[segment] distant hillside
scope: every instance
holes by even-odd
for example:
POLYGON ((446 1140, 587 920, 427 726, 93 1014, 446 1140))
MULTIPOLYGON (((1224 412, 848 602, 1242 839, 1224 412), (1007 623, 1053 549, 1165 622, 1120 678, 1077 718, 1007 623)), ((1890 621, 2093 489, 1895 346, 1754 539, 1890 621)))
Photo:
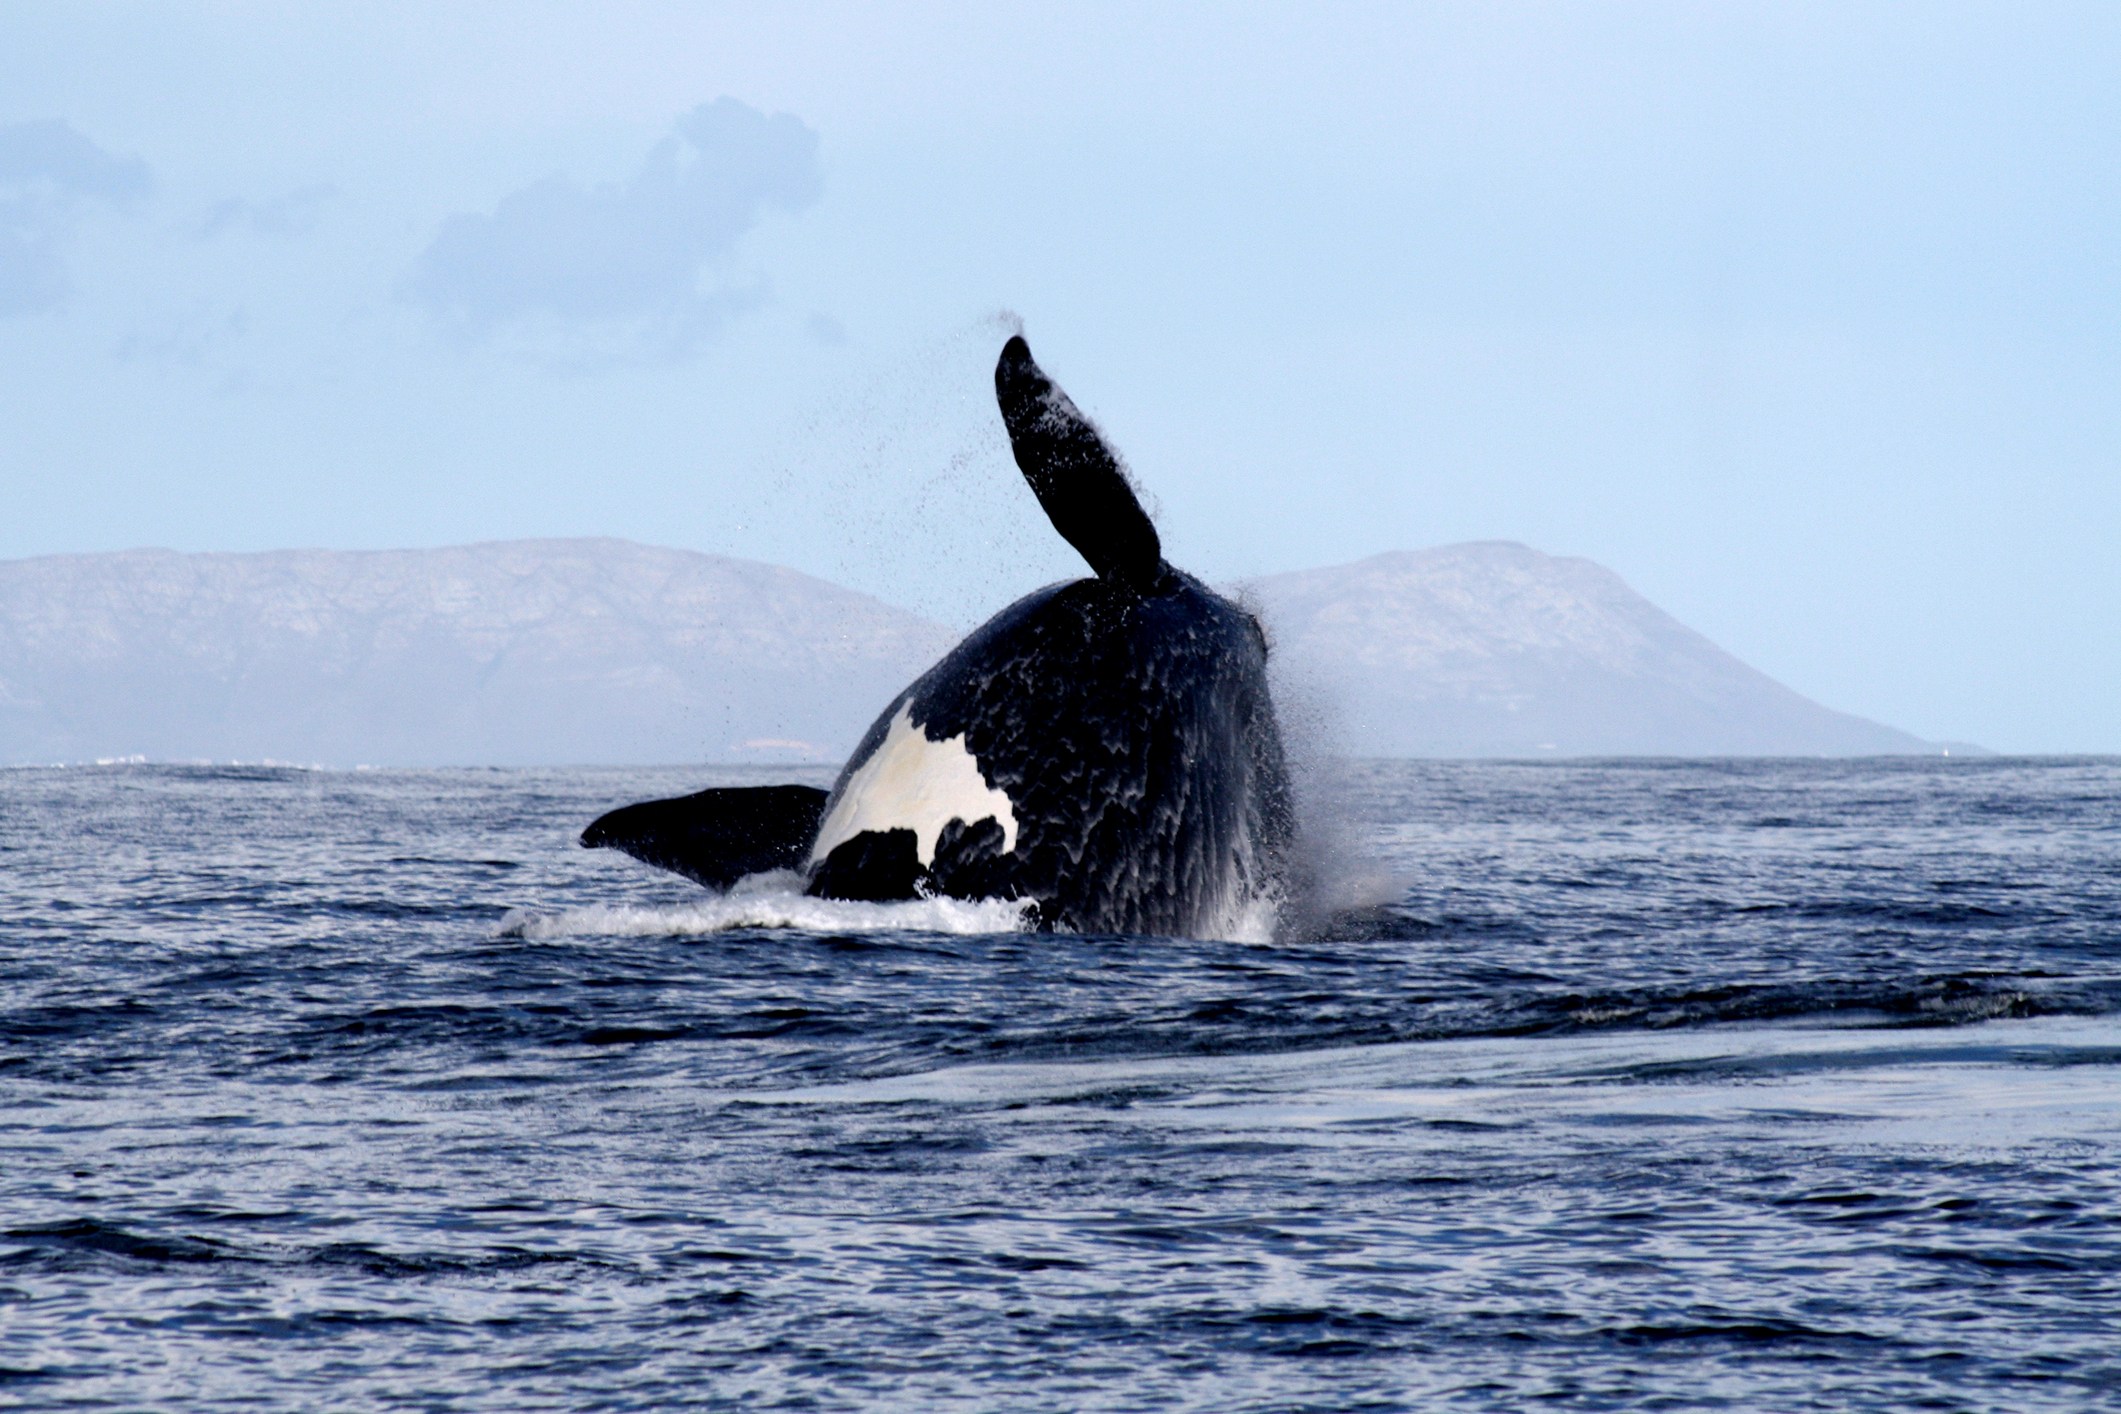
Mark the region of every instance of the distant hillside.
POLYGON ((420 551, 188 554, 151 550, 0 562, 0 764, 118 757, 391 764, 593 763, 747 758, 839 758, 893 694, 950 645, 947 630, 863 595, 771 565, 604 539, 515 541, 420 551))
POLYGON ((1339 748, 1357 754, 1430 756, 1661 755, 1854 755, 1928 752, 1936 748, 1905 732, 1823 707, 1745 665, 1636 594, 1618 576, 1586 559, 1552 557, 1513 542, 1481 542, 1375 556, 1349 565, 1267 577, 1247 587, 1263 608, 1284 673, 1332 706, 1339 748))
MULTIPOLYGON (((604 539, 515 541, 421 551, 186 554, 155 550, 0 562, 0 764, 126 757, 373 764, 513 764, 841 758, 886 702, 954 642, 948 630, 863 595, 772 565, 604 539)), ((1309 697, 1333 704, 1336 749, 1376 755, 1867 754, 1933 750, 1914 736, 1818 706, 1722 652, 1588 560, 1552 558, 1517 544, 1485 543, 1382 555, 1347 566, 1269 577, 1248 587, 1268 618, 1280 671, 1309 697)))

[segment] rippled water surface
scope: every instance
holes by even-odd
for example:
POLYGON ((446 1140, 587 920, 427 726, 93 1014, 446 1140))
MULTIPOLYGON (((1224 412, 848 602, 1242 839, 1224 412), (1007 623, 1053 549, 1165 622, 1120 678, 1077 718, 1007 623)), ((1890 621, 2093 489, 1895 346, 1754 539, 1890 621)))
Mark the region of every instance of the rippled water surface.
POLYGON ((1214 943, 1023 934, 1004 906, 817 904, 760 880, 725 899, 572 839, 611 804, 790 773, 613 770, 388 772, 138 766, 0 771, 0 1402, 42 1408, 645 1409, 691 1404, 824 1409, 2121 1408, 2121 763, 2109 760, 1843 762, 1379 763, 1350 769, 1314 817, 1340 823, 1331 870, 1389 875, 1388 904, 1341 913, 1296 943, 1214 943))

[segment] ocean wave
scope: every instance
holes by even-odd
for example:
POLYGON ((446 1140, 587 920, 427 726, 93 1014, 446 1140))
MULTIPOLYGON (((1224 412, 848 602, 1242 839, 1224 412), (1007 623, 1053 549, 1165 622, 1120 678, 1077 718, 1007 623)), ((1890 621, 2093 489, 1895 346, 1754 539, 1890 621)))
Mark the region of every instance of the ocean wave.
POLYGON ((794 888, 792 876, 760 876, 773 882, 740 881, 730 892, 680 906, 591 906, 546 913, 520 908, 509 910, 501 920, 496 936, 531 939, 594 936, 656 937, 713 934, 740 929, 788 929, 827 934, 909 932, 973 935, 1020 932, 1032 926, 1030 901, 931 899, 878 903, 812 898, 794 888))

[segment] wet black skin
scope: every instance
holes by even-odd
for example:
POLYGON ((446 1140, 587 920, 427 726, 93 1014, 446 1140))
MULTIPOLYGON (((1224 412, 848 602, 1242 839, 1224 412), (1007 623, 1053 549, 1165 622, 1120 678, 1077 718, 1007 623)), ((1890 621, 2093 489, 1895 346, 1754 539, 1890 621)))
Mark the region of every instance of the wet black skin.
POLYGON ((585 848, 614 847, 645 862, 685 876, 711 888, 724 889, 743 876, 778 869, 796 870, 805 866, 828 793, 802 784, 763 787, 712 789, 683 797, 628 805, 602 815, 585 830, 580 841, 585 848))
POLYGON ((1076 931, 1187 934, 1206 924, 1230 892, 1266 888, 1283 864, 1291 829, 1288 785, 1265 679, 1265 640, 1249 613, 1167 566, 1158 592, 1145 596, 1101 578, 1080 580, 1039 590, 995 616, 889 705, 852 756, 841 786, 876 748, 903 703, 911 702, 913 722, 935 741, 963 735, 987 784, 1010 797, 1019 832, 1014 852, 1003 857, 1001 827, 988 821, 944 829, 930 870, 918 868, 911 831, 858 836, 835 849, 813 874, 809 891, 826 897, 905 898, 923 889, 955 897, 1035 899, 1042 925, 1076 931))
MULTIPOLYGON (((1266 679, 1266 639, 1251 614, 1162 560, 1159 540, 1117 458, 1087 418, 1040 372, 1021 337, 1009 339, 996 368, 997 397, 1019 466, 1053 523, 1098 573, 1028 595, 990 619, 888 705, 849 759, 832 799, 879 746, 903 705, 931 741, 963 736, 987 785, 1008 795, 1017 824, 1016 848, 1003 854, 1004 830, 991 818, 946 824, 929 867, 920 866, 911 828, 866 832, 842 843, 811 869, 807 891, 821 897, 886 900, 929 895, 1030 900, 1040 925, 1073 931, 1187 935, 1216 924, 1231 901, 1274 891, 1287 860, 1293 826, 1286 768, 1266 679)), ((792 797, 776 804, 754 792, 704 792, 698 796, 631 807, 601 819, 585 838, 712 884, 742 860, 804 856, 832 802, 792 797), (745 812, 728 860, 712 859, 714 831, 691 820, 701 812, 745 812), (630 813, 637 828, 629 832, 606 827, 630 813)))

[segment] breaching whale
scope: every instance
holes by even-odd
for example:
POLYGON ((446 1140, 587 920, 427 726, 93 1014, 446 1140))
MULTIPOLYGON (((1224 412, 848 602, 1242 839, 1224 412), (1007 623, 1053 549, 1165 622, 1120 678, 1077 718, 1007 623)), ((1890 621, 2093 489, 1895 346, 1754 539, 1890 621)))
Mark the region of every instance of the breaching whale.
POLYGON ((584 831, 584 847, 612 847, 719 889, 748 873, 799 870, 811 895, 834 899, 993 898, 1025 901, 1043 929, 1226 937, 1283 888, 1294 828, 1289 779, 1267 681, 1267 639, 1254 616, 1163 560, 1158 536, 1116 456, 1087 417, 1040 370, 1021 336, 1008 339, 995 370, 996 392, 1016 461, 1054 527, 1089 562, 1094 577, 1044 587, 1002 610, 890 701, 859 743, 830 792, 795 785, 717 790, 614 809, 584 831))

